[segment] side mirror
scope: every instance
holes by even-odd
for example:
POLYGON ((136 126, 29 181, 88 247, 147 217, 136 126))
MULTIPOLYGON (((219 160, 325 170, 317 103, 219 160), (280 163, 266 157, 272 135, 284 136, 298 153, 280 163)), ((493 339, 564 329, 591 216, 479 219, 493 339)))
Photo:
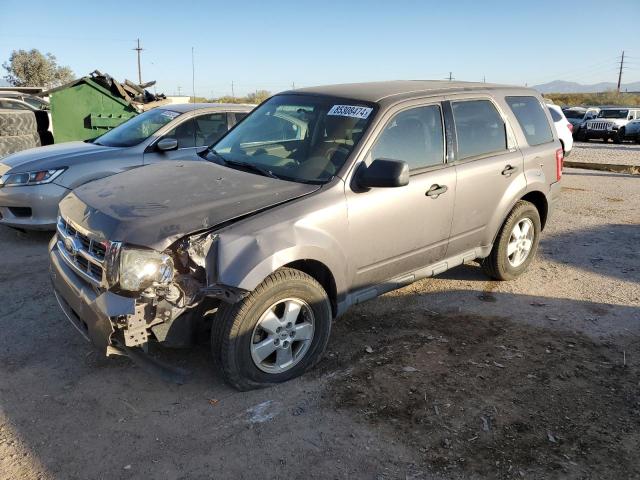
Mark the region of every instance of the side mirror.
POLYGON ((409 168, 407 162, 398 160, 386 159, 375 159, 368 167, 363 164, 360 168, 357 178, 358 185, 363 188, 372 188, 376 187, 387 188, 401 187, 409 184, 409 168))
POLYGON ((167 151, 174 150, 178 148, 178 143, 177 139, 169 137, 165 137, 167 138, 163 138, 156 143, 156 146, 157 150, 162 151, 167 151))

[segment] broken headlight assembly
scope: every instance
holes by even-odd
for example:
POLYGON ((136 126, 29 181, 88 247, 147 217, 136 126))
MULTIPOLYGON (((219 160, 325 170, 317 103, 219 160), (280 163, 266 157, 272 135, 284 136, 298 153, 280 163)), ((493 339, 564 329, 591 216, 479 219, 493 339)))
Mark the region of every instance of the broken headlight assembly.
POLYGON ((166 285, 172 282, 174 275, 174 266, 172 258, 166 254, 152 250, 146 250, 129 248, 123 247, 120 253, 119 272, 119 280, 120 288, 127 291, 137 292, 156 285, 166 285))
POLYGON ((0 187, 30 186, 39 185, 50 183, 63 173, 66 169, 66 167, 57 169, 17 173, 9 173, 0 177, 0 187))

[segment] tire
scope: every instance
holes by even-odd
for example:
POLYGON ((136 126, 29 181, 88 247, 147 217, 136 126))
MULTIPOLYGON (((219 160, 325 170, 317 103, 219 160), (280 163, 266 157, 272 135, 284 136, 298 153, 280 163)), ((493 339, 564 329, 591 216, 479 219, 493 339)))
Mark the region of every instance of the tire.
POLYGON ((619 144, 623 143, 625 135, 625 131, 624 128, 623 128, 619 130, 616 135, 613 139, 614 143, 619 144))
POLYGON ((0 137, 5 136, 16 136, 34 133, 37 131, 37 126, 34 112, 26 110, 0 110, 0 137))
POLYGON ((319 361, 325 351, 330 335, 332 316, 331 306, 327 293, 315 279, 299 270, 283 268, 270 275, 252 292, 241 301, 233 305, 224 303, 217 312, 212 330, 212 353, 222 368, 224 379, 235 388, 242 391, 265 387, 290 380, 301 375, 319 361), (290 365, 283 367, 278 367, 279 353, 290 339, 290 351, 294 353, 290 365), (280 306, 287 309, 290 304, 298 305, 300 309, 293 322, 293 327, 288 327, 284 313, 279 313, 280 306), (260 364, 256 359, 259 344, 264 344, 267 352, 273 350, 260 364), (260 326, 268 323, 270 332, 275 332, 273 325, 280 325, 281 332, 272 334, 260 326), (299 340, 285 335, 293 330, 300 331, 299 340), (301 340, 302 335, 309 336, 309 324, 313 325, 311 339, 301 340), (296 349, 300 356, 296 359, 296 349))
POLYGON ((0 158, 13 153, 36 147, 36 139, 37 134, 29 133, 29 134, 10 136, 0 136, 0 158))
POLYGON ((524 272, 535 256, 538 246, 541 229, 541 225, 539 213, 536 207, 531 203, 526 201, 520 200, 515 205, 505 220, 497 236, 489 256, 482 260, 481 265, 484 272, 490 277, 496 280, 511 280, 516 278, 524 272), (509 257, 508 252, 509 245, 512 240, 512 234, 516 225, 522 224, 526 220, 530 221, 529 230, 533 227, 533 236, 528 253, 521 263, 514 264, 509 257))

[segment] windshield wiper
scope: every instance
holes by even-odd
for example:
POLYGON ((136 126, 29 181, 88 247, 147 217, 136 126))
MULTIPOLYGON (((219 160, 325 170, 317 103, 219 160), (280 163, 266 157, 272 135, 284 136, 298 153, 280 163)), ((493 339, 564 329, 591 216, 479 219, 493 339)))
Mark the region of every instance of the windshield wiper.
POLYGON ((267 177, 278 179, 281 179, 266 168, 253 164, 244 162, 225 159, 217 154, 223 161, 225 165, 230 166, 234 166, 246 169, 267 177))

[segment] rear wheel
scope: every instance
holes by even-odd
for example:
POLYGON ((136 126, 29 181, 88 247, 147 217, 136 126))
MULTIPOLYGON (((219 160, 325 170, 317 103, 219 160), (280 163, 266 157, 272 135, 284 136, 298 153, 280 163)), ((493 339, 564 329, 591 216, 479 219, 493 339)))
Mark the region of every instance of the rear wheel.
POLYGON ((328 295, 319 283, 307 274, 294 269, 285 268, 277 271, 268 277, 246 298, 234 305, 223 304, 217 314, 212 332, 213 355, 218 358, 226 381, 241 391, 263 387, 289 380, 302 374, 317 363, 325 350, 330 334, 332 314, 328 295))
POLYGON ((537 209, 531 202, 519 200, 507 217, 499 233, 489 256, 481 261, 481 266, 487 275, 497 280, 512 280, 524 272, 533 259, 537 250, 541 228, 540 216, 537 209))

